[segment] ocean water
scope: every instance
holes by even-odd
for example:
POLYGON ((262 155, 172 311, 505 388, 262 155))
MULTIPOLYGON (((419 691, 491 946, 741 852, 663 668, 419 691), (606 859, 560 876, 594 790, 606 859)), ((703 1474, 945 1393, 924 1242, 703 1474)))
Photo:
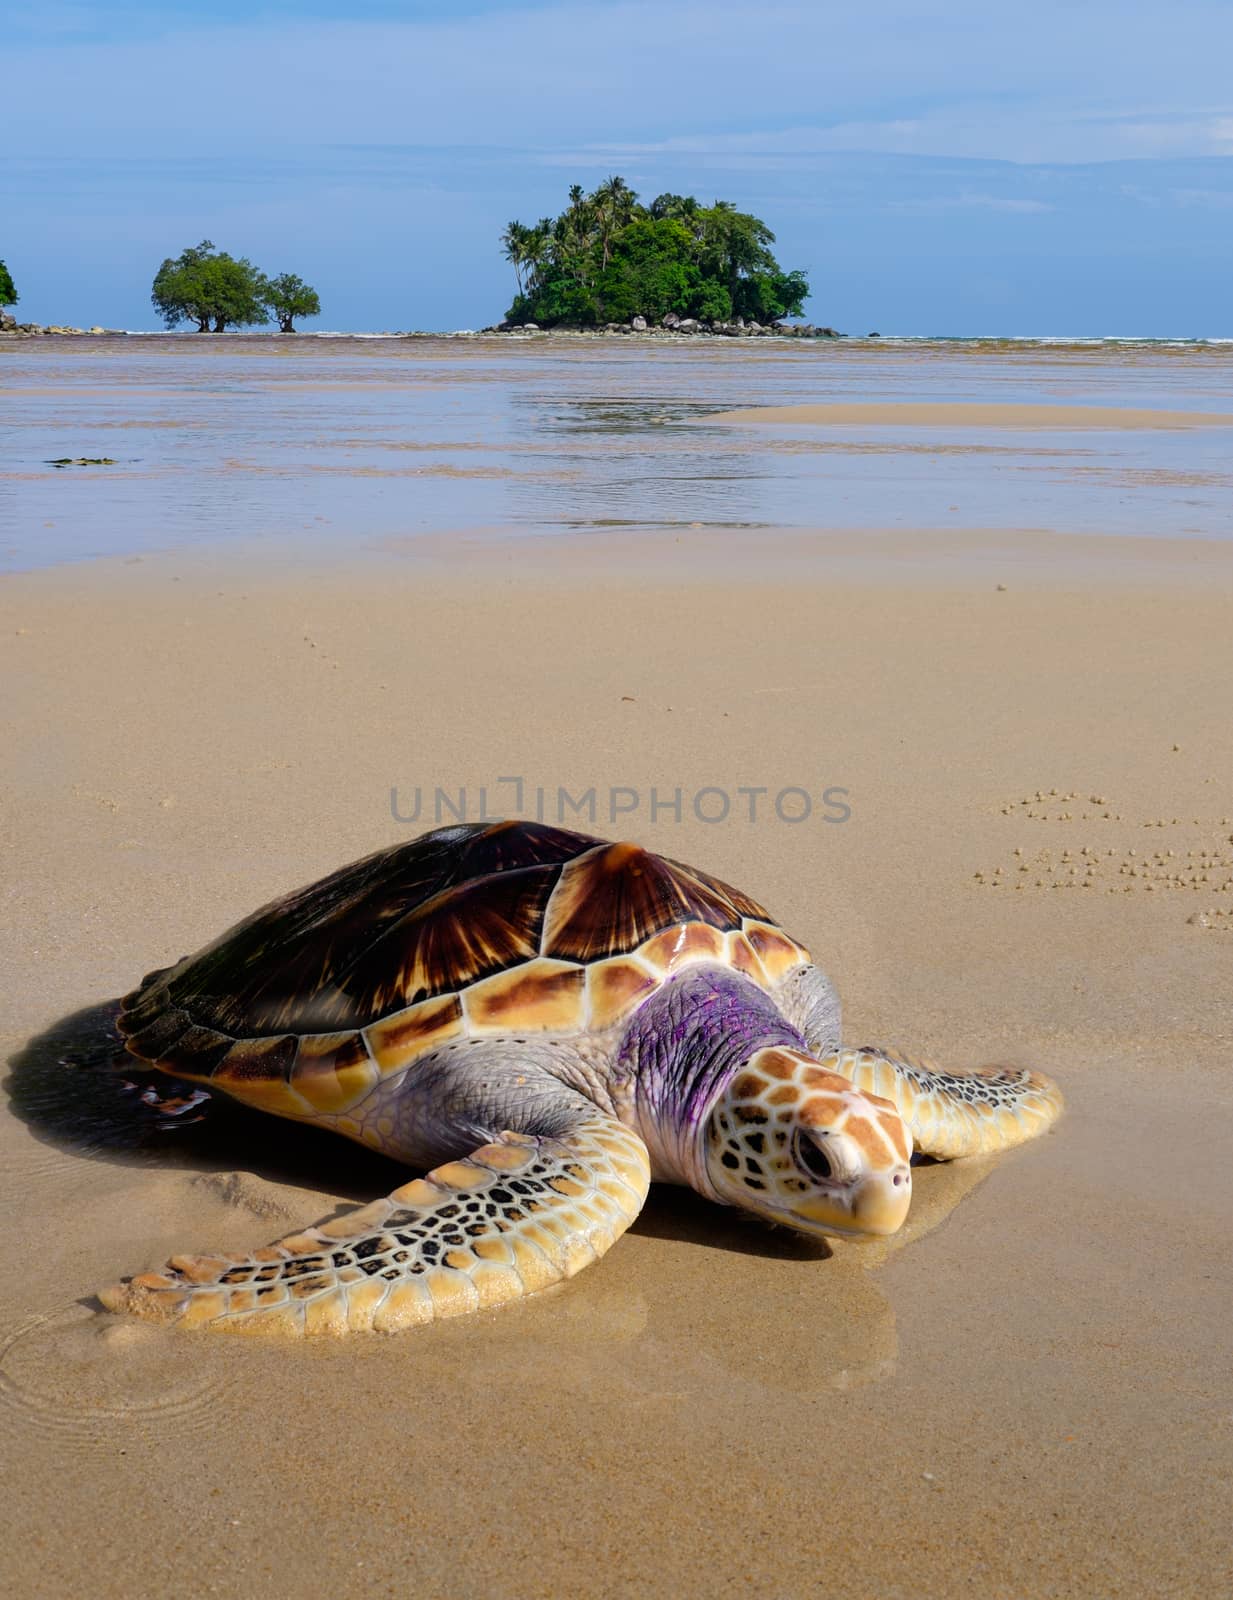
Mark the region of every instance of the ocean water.
POLYGON ((0 569, 17 570, 74 560, 237 540, 280 548, 359 548, 391 538, 484 528, 517 535, 686 526, 805 528, 1008 528, 1228 538, 1233 520, 1233 429, 1017 431, 956 426, 737 426, 712 420, 719 411, 763 404, 930 401, 1112 406, 1233 413, 1233 346, 1169 341, 747 340, 650 343, 625 339, 176 336, 8 342, 0 350, 0 569), (113 466, 53 468, 49 460, 107 456, 113 466))

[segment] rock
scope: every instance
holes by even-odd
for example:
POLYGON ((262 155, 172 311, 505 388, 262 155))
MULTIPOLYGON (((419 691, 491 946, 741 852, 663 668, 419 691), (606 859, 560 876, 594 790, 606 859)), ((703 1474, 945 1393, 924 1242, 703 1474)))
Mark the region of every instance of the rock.
POLYGON ((635 332, 643 332, 647 331, 647 322, 645 318, 639 315, 632 318, 630 322, 631 329, 635 332))
POLYGON ((741 324, 747 333, 752 333, 757 334, 763 331, 761 325, 755 321, 750 321, 747 323, 741 324))
POLYGON ((538 324, 529 321, 522 325, 522 331, 531 332, 540 331, 538 324))
POLYGON ((90 335, 100 335, 104 334, 106 330, 101 325, 94 325, 89 329, 90 335))
POLYGON ((686 318, 677 320, 676 327, 676 332, 692 334, 699 332, 702 324, 696 319, 686 318))
POLYGON ((661 325, 665 328, 670 329, 675 329, 679 324, 681 320, 677 314, 669 312, 662 319, 661 325))
POLYGON ((872 339, 878 339, 882 336, 877 332, 870 332, 867 336, 867 338, 872 339))

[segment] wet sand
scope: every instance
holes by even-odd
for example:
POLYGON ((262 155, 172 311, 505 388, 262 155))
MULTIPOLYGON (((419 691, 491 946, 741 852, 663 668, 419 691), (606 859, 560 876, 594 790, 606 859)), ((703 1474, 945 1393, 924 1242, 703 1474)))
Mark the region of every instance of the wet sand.
POLYGON ((975 533, 761 534, 702 529, 652 538, 399 541, 345 562, 189 551, 7 576, 0 590, 7 888, 2 954, 10 1102, 0 1119, 0 1192, 4 1207, 0 1371, 10 1593, 318 1595, 1216 1595, 1230 1586, 1230 1041, 1233 880, 1233 552, 1223 543, 975 533), (851 1041, 890 1041, 955 1064, 1036 1063, 1063 1083, 1069 1111, 1052 1135, 1001 1160, 921 1168, 909 1227, 886 1247, 816 1246, 666 1191, 600 1265, 530 1302, 407 1334, 285 1346, 165 1332, 100 1315, 90 1292, 177 1249, 249 1248, 398 1182, 387 1165, 334 1139, 233 1112, 155 1136, 108 1088, 109 1000, 274 894, 426 825, 394 820, 437 786, 500 806, 516 773, 526 792, 597 789, 599 832, 621 832, 740 884, 772 907, 838 980, 851 1041), (848 822, 698 821, 690 797, 739 785, 847 789, 848 822), (638 789, 641 809, 614 826, 601 810, 610 786, 638 789), (648 807, 682 788, 683 819, 648 807))
POLYGON ((813 403, 794 405, 772 405, 732 410, 714 415, 710 421, 734 423, 781 423, 832 426, 870 425, 881 426, 1001 428, 1069 431, 1087 429, 1116 430, 1164 430, 1233 426, 1233 414, 1092 405, 1017 404, 944 402, 881 402, 873 403, 813 403))

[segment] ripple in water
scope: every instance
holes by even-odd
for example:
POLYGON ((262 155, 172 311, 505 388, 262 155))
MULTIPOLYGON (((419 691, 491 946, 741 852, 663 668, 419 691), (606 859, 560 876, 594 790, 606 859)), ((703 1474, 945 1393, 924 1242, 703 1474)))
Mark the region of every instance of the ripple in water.
POLYGON ((235 1407, 230 1397, 233 1379, 207 1348, 153 1326, 104 1318, 87 1305, 73 1303, 48 1313, 30 1316, 0 1336, 0 1425, 9 1433, 32 1433, 109 1451, 148 1439, 152 1431, 192 1432, 223 1427, 235 1407))

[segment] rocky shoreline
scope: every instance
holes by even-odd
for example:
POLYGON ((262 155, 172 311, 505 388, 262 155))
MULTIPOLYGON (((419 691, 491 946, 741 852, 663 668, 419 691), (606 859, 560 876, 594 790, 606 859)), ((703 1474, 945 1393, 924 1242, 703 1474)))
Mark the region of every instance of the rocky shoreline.
POLYGON ((658 325, 651 325, 645 317, 637 316, 624 323, 612 323, 586 328, 580 326, 558 325, 546 330, 533 322, 518 324, 505 322, 478 330, 483 334, 520 334, 543 333, 589 336, 606 335, 640 335, 654 337, 789 337, 835 339, 848 337, 831 327, 808 324, 773 323, 764 324, 739 318, 732 322, 707 322, 668 313, 658 325))
POLYGON ((64 325, 41 325, 33 323, 19 323, 11 313, 0 312, 0 336, 24 338, 57 335, 124 337, 127 330, 108 329, 97 325, 87 328, 64 325))
MULTIPOLYGON (((706 322, 669 314, 657 325, 640 316, 625 322, 586 327, 565 325, 543 328, 532 322, 520 324, 502 323, 475 330, 438 331, 391 331, 383 337, 429 339, 540 335, 544 337, 601 338, 615 335, 660 340, 683 338, 735 338, 768 337, 836 340, 850 337, 831 327, 788 323, 760 324, 754 321, 706 322)), ((0 312, 0 338, 27 338, 48 336, 125 337, 128 330, 51 324, 19 323, 11 314, 0 312)), ((865 337, 878 338, 877 333, 865 337)))

